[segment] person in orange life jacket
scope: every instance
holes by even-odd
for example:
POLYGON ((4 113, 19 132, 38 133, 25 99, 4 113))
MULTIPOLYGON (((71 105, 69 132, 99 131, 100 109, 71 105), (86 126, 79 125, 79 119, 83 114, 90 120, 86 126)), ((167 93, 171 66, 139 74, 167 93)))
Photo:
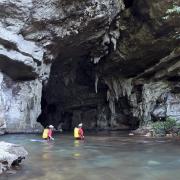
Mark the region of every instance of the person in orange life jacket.
POLYGON ((48 140, 54 140, 54 138, 52 136, 54 126, 53 125, 49 125, 48 136, 48 140))

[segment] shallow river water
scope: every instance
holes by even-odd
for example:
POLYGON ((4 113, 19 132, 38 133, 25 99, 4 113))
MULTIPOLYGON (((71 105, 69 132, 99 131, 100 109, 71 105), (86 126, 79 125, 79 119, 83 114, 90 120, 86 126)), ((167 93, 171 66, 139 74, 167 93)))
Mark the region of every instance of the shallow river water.
POLYGON ((166 138, 162 138, 156 139, 144 137, 129 137, 128 135, 120 133, 112 133, 108 134, 102 133, 98 134, 93 134, 87 135, 85 141, 80 141, 74 140, 72 136, 67 134, 65 135, 55 135, 55 142, 38 142, 41 138, 40 135, 12 135, 0 136, 0 141, 5 141, 20 144, 24 146, 28 150, 29 154, 28 158, 22 162, 21 166, 15 174, 0 175, 0 180, 76 180, 180 180, 180 140, 174 140, 166 138))

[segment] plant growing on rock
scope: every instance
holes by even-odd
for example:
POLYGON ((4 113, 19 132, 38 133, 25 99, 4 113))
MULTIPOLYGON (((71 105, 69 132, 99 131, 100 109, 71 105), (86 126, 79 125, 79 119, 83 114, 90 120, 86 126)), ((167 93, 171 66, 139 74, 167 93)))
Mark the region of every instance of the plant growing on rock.
POLYGON ((180 125, 178 124, 177 124, 176 120, 172 118, 168 117, 165 121, 158 121, 152 124, 153 132, 154 135, 157 136, 165 136, 167 134, 174 133, 174 129, 178 129, 176 130, 180 129, 176 127, 180 125))
POLYGON ((164 136, 165 134, 164 127, 164 123, 160 121, 153 123, 152 126, 153 131, 153 135, 158 136, 164 136))
POLYGON ((164 120, 164 129, 166 133, 170 133, 174 130, 173 129, 176 125, 177 124, 175 119, 171 118, 168 117, 166 120, 165 122, 164 120))

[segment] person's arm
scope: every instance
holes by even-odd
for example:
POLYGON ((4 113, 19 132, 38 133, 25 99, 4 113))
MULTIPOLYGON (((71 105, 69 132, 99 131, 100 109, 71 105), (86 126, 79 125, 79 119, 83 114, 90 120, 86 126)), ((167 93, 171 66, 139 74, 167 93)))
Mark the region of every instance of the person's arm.
POLYGON ((79 132, 78 132, 81 139, 84 139, 84 133, 82 128, 79 128, 79 132))
POLYGON ((48 136, 51 140, 55 140, 54 139, 52 136, 52 130, 49 130, 48 132, 48 136))

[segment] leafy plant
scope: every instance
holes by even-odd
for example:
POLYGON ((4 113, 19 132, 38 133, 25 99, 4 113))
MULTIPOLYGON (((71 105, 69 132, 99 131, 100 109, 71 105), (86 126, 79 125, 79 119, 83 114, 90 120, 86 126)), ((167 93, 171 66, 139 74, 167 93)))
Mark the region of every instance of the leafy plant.
POLYGON ((166 133, 170 133, 173 129, 174 126, 175 128, 176 124, 176 120, 172 118, 169 118, 169 116, 166 120, 165 122, 164 120, 164 129, 166 133))
POLYGON ((159 121, 157 122, 156 122, 152 124, 152 128, 154 133, 154 135, 165 135, 164 124, 164 122, 159 121))
MULTIPOLYGON (((164 135, 172 132, 174 127, 178 126, 177 125, 176 120, 172 118, 169 118, 169 117, 165 120, 167 121, 158 121, 152 124, 152 128, 154 132, 155 135, 165 136, 164 135)), ((178 125, 179 127, 180 125, 180 124, 178 125)))

